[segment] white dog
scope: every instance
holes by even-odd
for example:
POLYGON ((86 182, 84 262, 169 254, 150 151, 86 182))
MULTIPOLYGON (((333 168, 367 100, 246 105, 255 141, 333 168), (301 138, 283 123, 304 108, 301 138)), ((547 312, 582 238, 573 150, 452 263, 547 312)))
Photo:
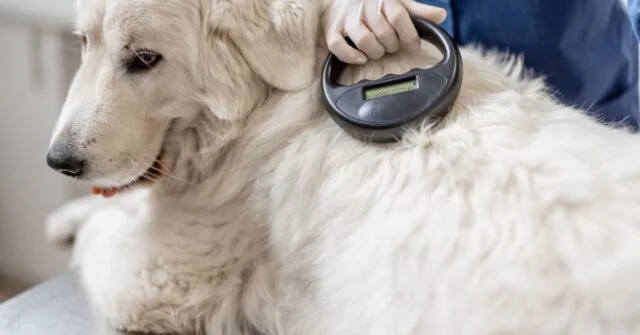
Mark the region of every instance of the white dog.
MULTIPOLYGON (((546 91, 542 80, 524 77, 520 63, 463 47, 464 82, 453 112, 441 123, 408 130, 402 143, 376 145, 352 139, 331 120, 321 103, 318 75, 327 50, 316 46, 321 9, 318 0, 79 0, 77 28, 83 39, 83 60, 55 130, 48 159, 54 169, 96 185, 95 192, 110 195, 132 188, 113 199, 86 198, 70 203, 49 217, 49 236, 59 243, 76 236, 73 264, 78 267, 89 299, 114 327, 125 330, 208 334, 411 335, 502 334, 506 335, 595 334, 640 334, 640 138, 625 130, 602 125, 576 109, 560 105, 546 91)), ((435 64, 440 54, 426 45, 421 51, 404 51, 350 70, 344 77, 345 83, 435 64)))

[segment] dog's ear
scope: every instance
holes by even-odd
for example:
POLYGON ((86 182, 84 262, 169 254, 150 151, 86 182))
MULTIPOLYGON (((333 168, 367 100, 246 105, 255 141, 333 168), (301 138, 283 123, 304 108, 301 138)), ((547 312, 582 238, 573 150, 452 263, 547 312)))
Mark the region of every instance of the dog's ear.
POLYGON ((233 8, 218 13, 226 12, 225 18, 218 17, 218 22, 228 22, 226 28, 237 47, 253 71, 263 79, 268 84, 279 89, 290 91, 299 90, 309 85, 314 75, 316 60, 316 49, 317 31, 319 26, 321 1, 315 0, 242 0, 233 2, 233 8), (234 23, 229 22, 231 17, 242 18, 234 23))

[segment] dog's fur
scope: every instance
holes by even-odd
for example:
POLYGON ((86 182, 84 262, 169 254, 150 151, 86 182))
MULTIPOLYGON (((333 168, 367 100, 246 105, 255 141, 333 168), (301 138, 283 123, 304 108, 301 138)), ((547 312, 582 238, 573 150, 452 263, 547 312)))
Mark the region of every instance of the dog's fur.
MULTIPOLYGON (((350 138, 331 120, 321 105, 318 73, 326 51, 319 43, 320 0, 79 0, 78 29, 88 37, 81 64, 51 143, 64 142, 86 158, 88 180, 105 186, 126 182, 142 172, 161 150, 168 174, 151 188, 135 190, 114 199, 84 198, 66 205, 49 217, 49 237, 59 243, 76 236, 72 265, 80 267, 82 281, 91 301, 115 328, 139 331, 222 334, 432 334, 531 334, 638 334, 640 322, 640 139, 625 130, 602 125, 575 108, 560 105, 547 92, 542 80, 524 76, 521 62, 463 47, 464 79, 459 98, 451 114, 441 123, 408 130, 402 143, 382 145, 364 143, 350 138), (124 74, 120 64, 132 53, 123 47, 127 43, 161 52, 165 59, 151 72, 136 76, 124 74)), ((439 54, 430 46, 416 52, 404 51, 347 71, 346 82, 436 64, 439 54)))

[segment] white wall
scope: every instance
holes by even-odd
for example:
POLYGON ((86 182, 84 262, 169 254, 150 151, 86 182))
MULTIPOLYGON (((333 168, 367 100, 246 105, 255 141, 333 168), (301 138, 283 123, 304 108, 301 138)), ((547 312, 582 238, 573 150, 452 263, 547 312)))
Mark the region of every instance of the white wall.
POLYGON ((72 190, 67 179, 47 168, 45 158, 51 132, 66 91, 69 79, 78 61, 77 49, 66 45, 64 36, 59 32, 42 28, 27 21, 12 20, 5 10, 0 20, 0 275, 28 284, 36 283, 66 269, 67 254, 55 248, 44 240, 43 218, 53 209, 70 197, 72 190))
POLYGON ((19 16, 27 19, 32 22, 36 22, 50 26, 57 25, 71 26, 74 13, 76 0, 0 0, 0 13, 5 12, 11 13, 12 16, 19 16))

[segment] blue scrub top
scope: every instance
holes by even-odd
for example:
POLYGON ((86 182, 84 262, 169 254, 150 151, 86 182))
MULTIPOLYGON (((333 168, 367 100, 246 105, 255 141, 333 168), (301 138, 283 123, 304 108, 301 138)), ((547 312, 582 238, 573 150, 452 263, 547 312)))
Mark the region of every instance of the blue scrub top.
POLYGON ((418 0, 421 2, 445 8, 449 13, 447 19, 442 25, 460 45, 477 44, 487 48, 501 50, 523 55, 525 64, 531 70, 545 77, 549 86, 556 92, 556 96, 564 103, 581 107, 604 122, 620 122, 638 131, 640 122, 638 77, 639 73, 638 42, 633 28, 640 28, 640 0, 629 0, 629 14, 620 0, 418 0))

